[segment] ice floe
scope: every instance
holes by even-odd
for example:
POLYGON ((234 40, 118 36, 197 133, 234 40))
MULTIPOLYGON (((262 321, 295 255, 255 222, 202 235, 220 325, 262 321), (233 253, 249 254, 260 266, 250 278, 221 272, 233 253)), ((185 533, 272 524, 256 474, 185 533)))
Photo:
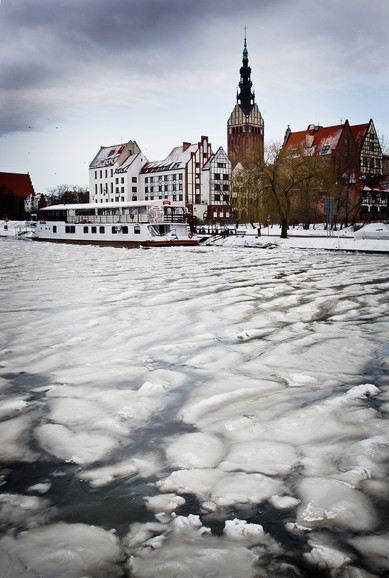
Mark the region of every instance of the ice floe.
POLYGON ((109 576, 113 578, 123 576, 119 565, 122 555, 118 539, 111 533, 100 528, 81 524, 67 524, 60 522, 46 526, 34 528, 21 533, 16 536, 7 535, 0 539, 0 549, 6 550, 11 563, 8 571, 12 572, 13 560, 18 567, 22 564, 27 572, 47 578, 54 576, 61 578, 78 578, 82 576, 92 576, 96 578, 105 578, 109 576))

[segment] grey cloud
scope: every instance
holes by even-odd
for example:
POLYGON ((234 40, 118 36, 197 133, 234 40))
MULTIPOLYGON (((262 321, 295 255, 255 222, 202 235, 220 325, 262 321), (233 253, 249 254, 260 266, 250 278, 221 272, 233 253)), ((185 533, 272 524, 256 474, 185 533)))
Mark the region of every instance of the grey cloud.
MULTIPOLYGON (((0 109, 0 124, 5 132, 24 128, 29 113, 37 125, 54 110, 59 112, 69 90, 74 93, 81 85, 86 99, 88 86, 91 94, 98 90, 102 81, 114 88, 115 84, 143 78, 150 84, 157 83, 167 74, 180 74, 201 69, 210 77, 212 72, 228 65, 231 31, 243 40, 243 26, 247 23, 250 59, 257 52, 258 60, 274 76, 283 77, 282 83, 295 82, 301 82, 301 70, 332 70, 335 76, 343 67, 347 74, 360 70, 364 73, 364 60, 373 71, 383 64, 383 54, 388 45, 382 30, 386 18, 373 2, 368 8, 362 0, 329 0, 324 4, 312 4, 311 0, 246 0, 243 4, 232 0, 74 0, 2 0, 0 10, 0 83, 3 93, 0 109), (364 51, 367 41, 378 36, 382 39, 364 51), (285 65, 294 53, 297 58, 292 67, 285 65), (360 60, 353 63, 356 54, 360 60)), ((233 86, 238 80, 238 68, 235 77, 230 79, 233 86)), ((235 62, 240 63, 238 53, 235 62)), ((256 78, 260 75, 257 67, 256 78)))

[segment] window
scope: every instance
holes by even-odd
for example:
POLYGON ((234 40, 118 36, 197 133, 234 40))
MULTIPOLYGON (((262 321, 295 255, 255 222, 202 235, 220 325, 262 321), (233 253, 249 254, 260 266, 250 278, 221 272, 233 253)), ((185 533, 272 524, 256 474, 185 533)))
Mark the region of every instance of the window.
POLYGON ((220 173, 215 173, 214 176, 215 179, 220 180, 221 176, 220 177, 220 173))
POLYGON ((215 184, 215 190, 220 191, 221 189, 221 185, 219 184, 215 184))
POLYGON ((115 183, 118 184, 119 182, 119 178, 115 178, 115 183))
POLYGON ((346 137, 344 140, 344 144, 347 146, 349 143, 349 139, 346 137))
POLYGON ((229 175, 227 174, 223 174, 223 180, 229 180, 229 175))
POLYGON ((88 233, 88 226, 84 226, 83 228, 83 232, 86 233, 88 233))
POLYGON ((179 180, 183 180, 183 174, 181 173, 177 176, 179 176, 179 180))
POLYGON ((226 167, 226 163, 218 162, 217 165, 218 168, 224 168, 226 167))
POLYGON ((124 184, 124 177, 121 177, 121 183, 124 184))
POLYGON ((374 143, 372 140, 369 144, 369 149, 370 151, 374 151, 374 143))
POLYGON ((223 185, 223 191, 229 191, 229 185, 223 185))
POLYGON ((328 154, 330 146, 331 145, 325 144, 327 145, 324 145, 322 149, 320 154, 328 154))
POLYGON ((220 201, 220 194, 215 194, 214 197, 215 201, 220 201))
POLYGON ((123 234, 128 234, 128 226, 122 226, 122 229, 121 230, 123 234))
POLYGON ((177 175, 175 174, 173 174, 172 178, 174 182, 176 179, 177 175))
POLYGON ((105 232, 105 228, 104 226, 100 226, 99 229, 100 234, 104 234, 105 232))
POLYGON ((97 171, 95 171, 95 179, 97 179, 97 171))
POLYGON ((53 233, 56 233, 57 231, 57 226, 53 226, 53 233))
POLYGON ((148 183, 148 177, 145 177, 145 183, 148 183))
POLYGON ((137 183, 137 177, 132 177, 132 181, 133 183, 137 183))
POLYGON ((117 234, 118 230, 117 226, 112 226, 112 232, 113 234, 117 234))
POLYGON ((91 232, 92 234, 96 234, 97 230, 97 227, 96 226, 92 226, 91 228, 91 232))
POLYGON ((141 230, 140 231, 140 227, 141 226, 138 225, 134 226, 134 234, 140 234, 141 230))
POLYGON ((76 233, 75 232, 75 226, 66 226, 65 229, 65 233, 72 234, 76 233))
POLYGON ((100 170, 100 178, 102 178, 102 170, 100 170))

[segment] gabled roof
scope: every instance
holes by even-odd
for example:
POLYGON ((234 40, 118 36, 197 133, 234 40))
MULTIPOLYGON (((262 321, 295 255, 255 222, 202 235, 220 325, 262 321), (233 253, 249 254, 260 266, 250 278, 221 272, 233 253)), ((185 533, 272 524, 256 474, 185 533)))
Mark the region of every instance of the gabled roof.
POLYGON ((137 153, 135 154, 129 155, 129 157, 120 165, 119 169, 124 172, 128 169, 139 155, 141 153, 137 153))
POLYGON ((211 154, 206 163, 203 165, 202 170, 209 170, 210 168, 211 163, 214 158, 215 158, 216 154, 211 154))
POLYGON ((192 153, 196 152, 199 146, 198 143, 195 144, 185 143, 183 145, 174 148, 164 160, 160 161, 149 162, 145 164, 140 173, 146 173, 178 169, 184 169, 191 157, 192 153))
POLYGON ((364 124, 358 124, 354 126, 351 127, 351 130, 356 143, 360 148, 365 138, 370 123, 366 123, 364 124))
POLYGON ((290 133, 285 145, 287 149, 298 149, 299 147, 312 148, 316 154, 326 155, 327 154, 331 154, 332 150, 335 150, 338 144, 345 125, 335 125, 337 126, 327 127, 316 126, 310 125, 306 131, 292 132, 290 133))
POLYGON ((99 151, 91 163, 89 168, 92 169, 100 168, 104 167, 108 165, 106 161, 113 165, 114 163, 126 147, 126 143, 122 144, 105 147, 101 147, 99 151))
POLYGON ((5 186, 8 191, 12 191, 15 196, 25 198, 35 194, 35 192, 29 174, 17 173, 12 173, 0 172, 0 187, 5 186))
POLYGON ((362 145, 368 130, 370 123, 366 123, 359 125, 351 126, 352 133, 355 140, 360 149, 362 145))

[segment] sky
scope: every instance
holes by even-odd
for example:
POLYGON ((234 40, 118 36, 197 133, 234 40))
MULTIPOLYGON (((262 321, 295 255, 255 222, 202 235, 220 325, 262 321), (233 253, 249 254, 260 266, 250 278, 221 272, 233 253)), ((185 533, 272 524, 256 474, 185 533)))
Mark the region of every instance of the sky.
POLYGON ((173 148, 185 141, 198 142, 203 134, 208 136, 215 152, 221 146, 227 151, 227 120, 235 105, 245 30, 256 100, 265 122, 265 144, 282 140, 288 124, 293 131, 304 130, 311 123, 330 126, 349 120, 350 124, 366 123, 372 118, 379 136, 385 141, 389 136, 388 90, 389 86, 389 2, 385 0, 328 0, 324 3, 304 0, 163 0, 0 0, 0 172, 30 173, 35 192, 43 193, 62 184, 88 186, 88 166, 101 147, 135 140, 149 161, 163 160, 173 148))

